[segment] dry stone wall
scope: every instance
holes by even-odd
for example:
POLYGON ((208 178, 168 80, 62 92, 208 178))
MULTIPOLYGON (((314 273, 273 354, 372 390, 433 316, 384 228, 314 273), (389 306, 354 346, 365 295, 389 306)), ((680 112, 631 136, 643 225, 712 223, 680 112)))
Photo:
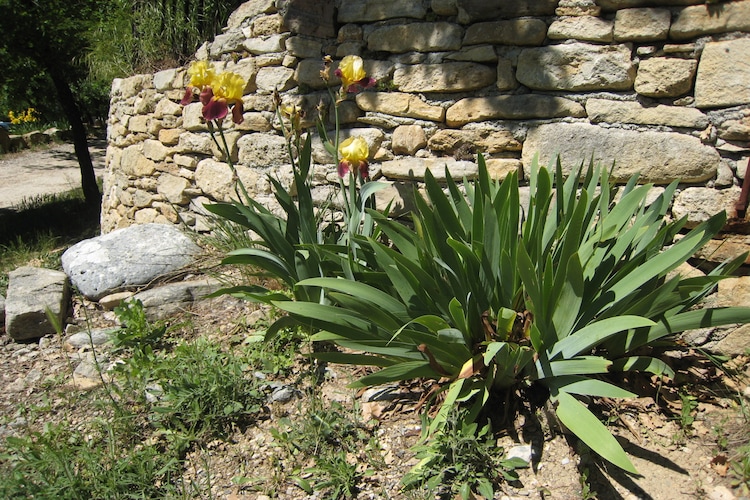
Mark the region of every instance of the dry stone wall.
MULTIPOLYGON (((614 169, 614 178, 621 181, 638 172, 644 181, 663 184, 679 179, 683 185, 673 211, 688 215, 693 224, 723 208, 733 213, 750 154, 750 0, 706 3, 698 0, 377 0, 250 0, 233 13, 224 32, 197 50, 196 59, 213 61, 219 70, 234 71, 246 78, 244 122, 238 126, 226 121, 227 138, 238 173, 255 199, 274 207, 268 174, 290 186, 291 169, 286 146, 275 118, 271 93, 277 89, 285 100, 302 105, 310 126, 321 108, 330 112, 331 106, 320 72, 324 54, 339 60, 348 53, 362 55, 368 74, 378 80, 378 86, 348 99, 340 107, 343 137, 359 134, 369 142, 373 176, 392 185, 378 194, 382 203, 394 197, 400 205, 429 168, 439 179, 447 166, 455 177, 476 175, 475 153, 484 152, 491 174, 499 179, 514 169, 526 174, 535 157, 547 165, 559 154, 566 170, 592 159, 614 169)), ((102 232, 137 223, 184 223, 199 231, 209 230, 202 204, 233 197, 232 175, 202 120, 200 103, 179 106, 186 82, 185 67, 115 81, 112 88, 107 166, 102 214, 102 232)), ((336 168, 318 139, 313 146, 315 195, 324 201, 336 184, 336 168)))

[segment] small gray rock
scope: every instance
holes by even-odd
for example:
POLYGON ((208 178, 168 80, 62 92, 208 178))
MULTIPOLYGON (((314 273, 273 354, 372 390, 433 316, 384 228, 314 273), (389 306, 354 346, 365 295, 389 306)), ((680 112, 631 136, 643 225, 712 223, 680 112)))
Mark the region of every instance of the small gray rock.
POLYGON ((74 371, 74 376, 83 377, 87 379, 99 381, 100 377, 100 369, 104 372, 104 367, 97 363, 97 361, 92 357, 83 358, 74 371))
POLYGON ((144 307, 148 318, 152 320, 163 319, 186 308, 196 301, 218 290, 221 286, 220 281, 215 279, 201 279, 167 284, 135 294, 131 300, 140 300, 144 307))
POLYGON ((147 385, 144 391, 146 400, 150 403, 154 404, 159 402, 163 395, 164 391, 161 385, 156 382, 154 382, 147 385))
POLYGON ((75 349, 85 348, 102 345, 111 341, 115 332, 119 329, 116 328, 103 328, 87 331, 80 331, 69 336, 64 342, 75 349))
POLYGON ((283 386, 274 390, 271 394, 269 398, 270 402, 278 403, 282 403, 282 404, 290 402, 294 397, 296 395, 296 391, 291 387, 287 386, 283 386))
POLYGON ((506 454, 506 458, 520 458, 528 463, 531 463, 533 455, 533 450, 531 445, 520 445, 512 447, 508 450, 506 454))

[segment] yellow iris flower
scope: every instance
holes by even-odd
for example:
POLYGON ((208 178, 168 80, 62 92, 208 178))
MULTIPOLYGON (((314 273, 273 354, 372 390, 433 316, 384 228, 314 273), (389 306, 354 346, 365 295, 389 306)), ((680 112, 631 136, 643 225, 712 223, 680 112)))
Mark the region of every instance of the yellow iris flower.
POLYGON ((232 104, 232 119, 234 123, 239 124, 243 122, 243 103, 242 98, 246 84, 245 80, 238 74, 230 72, 225 72, 216 76, 210 84, 211 97, 205 103, 202 111, 203 115, 206 120, 221 120, 228 114, 228 106, 232 104))
POLYGON ((338 175, 343 178, 346 173, 352 170, 356 171, 364 178, 368 178, 368 166, 369 148, 365 139, 361 137, 350 137, 339 144, 339 151, 340 161, 338 167, 338 175))
POLYGON ((223 120, 228 113, 229 105, 232 105, 232 120, 238 124, 243 122, 243 106, 242 97, 247 83, 240 75, 230 72, 221 73, 217 75, 212 65, 205 61, 196 61, 187 69, 190 80, 181 104, 186 105, 191 102, 194 96, 194 89, 200 90, 199 99, 203 106, 202 112, 205 120, 223 120))
POLYGON ((375 84, 375 80, 367 77, 364 67, 364 63, 361 57, 353 55, 348 55, 343 58, 335 72, 335 74, 341 78, 342 84, 342 92, 357 92, 365 88, 371 87, 375 84))
POLYGON ((216 76, 210 84, 212 88, 214 96, 214 99, 224 99, 229 103, 241 102, 246 84, 245 80, 238 74, 230 72, 225 72, 216 76))

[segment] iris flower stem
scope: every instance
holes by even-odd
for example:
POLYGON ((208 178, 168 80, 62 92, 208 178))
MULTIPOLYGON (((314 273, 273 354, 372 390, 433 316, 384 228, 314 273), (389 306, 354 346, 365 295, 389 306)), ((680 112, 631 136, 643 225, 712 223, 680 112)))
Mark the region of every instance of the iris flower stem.
MULTIPOLYGON (((340 120, 338 106, 339 101, 337 97, 330 86, 327 89, 333 104, 334 112, 334 124, 335 128, 333 141, 334 145, 334 164, 338 167, 340 161, 339 156, 340 132, 340 120)), ((350 205, 350 198, 348 194, 346 185, 344 183, 343 178, 339 177, 339 184, 344 200, 343 205, 347 237, 351 232, 350 225, 352 209, 350 205)), ((356 182, 352 177, 351 181, 356 182)))
POLYGON ((211 131, 211 135, 214 141, 217 145, 225 154, 227 164, 229 165, 233 175, 233 179, 235 183, 235 192, 238 197, 244 204, 249 204, 250 197, 245 187, 238 174, 235 166, 231 157, 231 155, 221 123, 216 119, 216 128, 218 129, 222 142, 222 146, 219 146, 218 142, 214 136, 213 130, 211 131))

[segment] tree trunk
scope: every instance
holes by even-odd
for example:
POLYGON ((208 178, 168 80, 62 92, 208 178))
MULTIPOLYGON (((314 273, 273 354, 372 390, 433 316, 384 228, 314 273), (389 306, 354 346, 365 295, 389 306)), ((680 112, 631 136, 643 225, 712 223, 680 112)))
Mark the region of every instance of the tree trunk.
POLYGON ((73 93, 68 82, 60 71, 48 64, 48 71, 57 91, 59 100, 70 124, 73 137, 74 149, 80 166, 82 190, 87 204, 92 206, 101 204, 101 195, 99 191, 92 161, 88 147, 86 132, 79 109, 75 101, 73 93))

